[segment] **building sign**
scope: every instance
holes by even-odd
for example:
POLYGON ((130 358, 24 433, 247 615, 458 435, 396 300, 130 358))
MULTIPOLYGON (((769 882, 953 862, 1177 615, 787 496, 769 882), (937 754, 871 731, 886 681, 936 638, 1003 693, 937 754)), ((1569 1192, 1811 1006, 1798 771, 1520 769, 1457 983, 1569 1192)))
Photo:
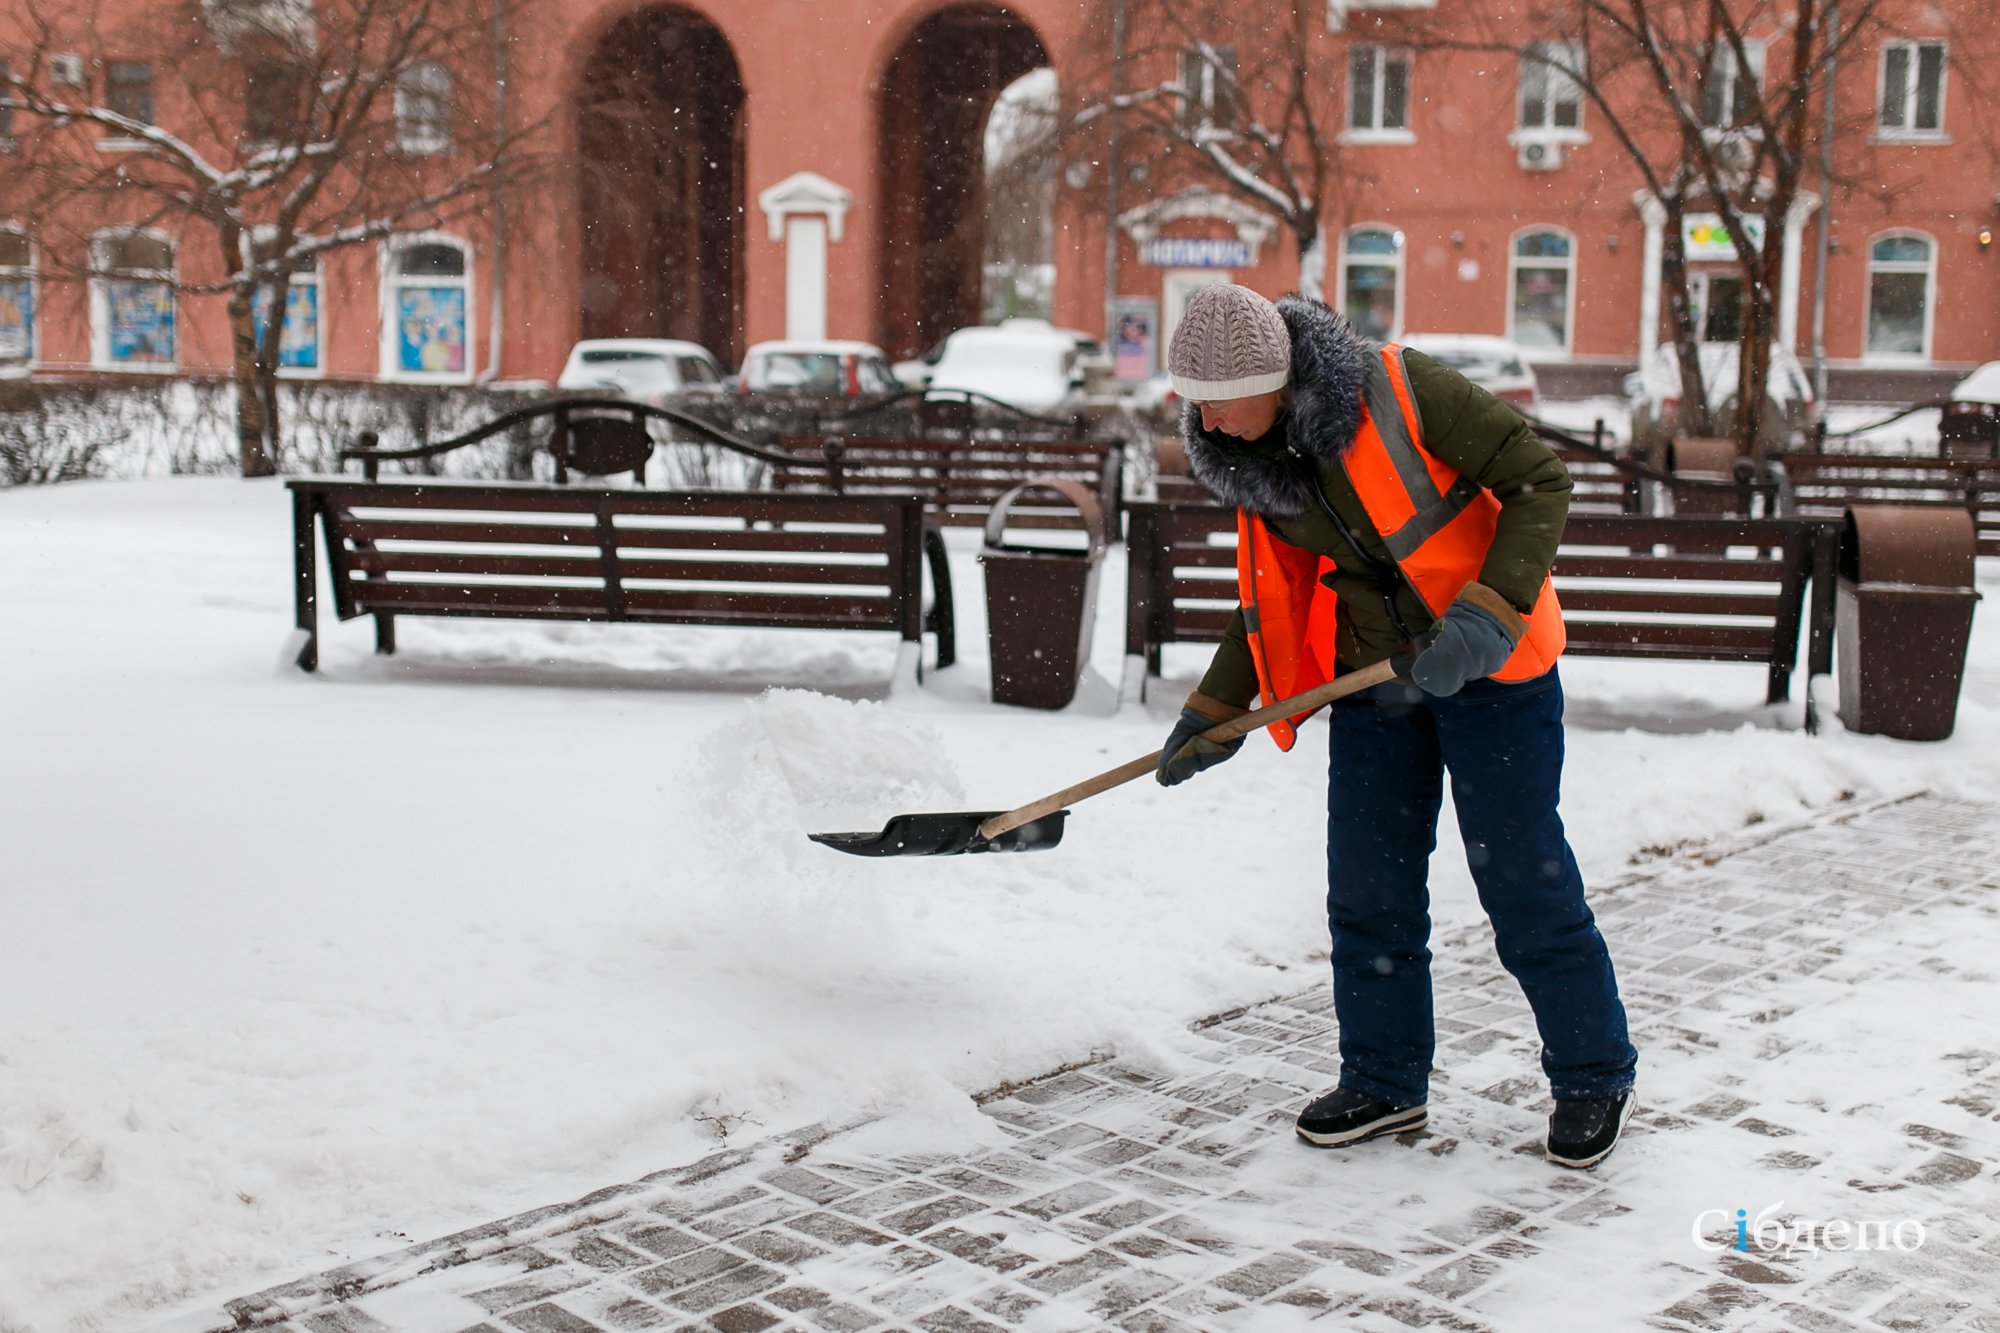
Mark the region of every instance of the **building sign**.
POLYGON ((0 278, 0 365, 24 363, 33 360, 34 294, 32 281, 26 278, 0 278))
POLYGON ((1157 237, 1145 243, 1140 249, 1141 262, 1148 266, 1182 268, 1246 268, 1250 266, 1250 244, 1242 239, 1217 239, 1157 237))
POLYGON ((175 304, 172 284, 160 280, 110 279, 104 285, 108 309, 110 361, 120 365, 173 364, 175 356, 175 304))
POLYGON ((400 286, 396 305, 398 349, 397 364, 400 371, 433 374, 463 373, 466 368, 466 295, 463 286, 437 287, 400 286))
MULTIPOLYGON (((309 277, 303 280, 295 277, 288 286, 284 322, 280 337, 278 364, 281 369, 314 370, 319 369, 318 283, 309 277)), ((270 319, 271 289, 266 286, 257 288, 255 304, 255 316, 260 335, 270 319)))
MULTIPOLYGON (((1682 221, 1682 242, 1684 258, 1688 261, 1736 260, 1736 249, 1719 215, 1711 213, 1684 214, 1682 221)), ((1755 215, 1744 215, 1741 220, 1754 248, 1761 250, 1764 237, 1764 219, 1755 215)))

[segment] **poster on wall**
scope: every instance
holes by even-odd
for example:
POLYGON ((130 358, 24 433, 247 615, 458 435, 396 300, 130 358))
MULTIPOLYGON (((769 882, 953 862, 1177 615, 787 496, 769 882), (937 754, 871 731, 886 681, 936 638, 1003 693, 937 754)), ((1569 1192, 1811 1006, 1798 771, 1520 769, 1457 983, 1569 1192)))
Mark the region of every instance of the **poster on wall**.
POLYGON ((1158 303, 1150 298, 1120 298, 1115 307, 1117 326, 1114 348, 1114 375, 1121 380, 1136 380, 1145 378, 1153 373, 1155 360, 1158 303))
MULTIPOLYGON (((319 345, 317 283, 292 283, 287 289, 285 317, 280 336, 279 365, 281 369, 315 370, 319 368, 319 345)), ((271 288, 261 286, 256 294, 255 318, 260 334, 270 318, 271 288)))
POLYGON ((462 374, 466 367, 466 299, 464 289, 455 287, 403 287, 397 291, 398 369, 404 372, 432 374, 462 374))
POLYGON ((105 282, 108 309, 110 358, 113 363, 132 365, 172 365, 175 358, 175 305, 172 284, 151 280, 112 279, 105 282))
POLYGON ((33 360, 34 298, 32 283, 26 279, 0 279, 0 365, 25 363, 33 360))

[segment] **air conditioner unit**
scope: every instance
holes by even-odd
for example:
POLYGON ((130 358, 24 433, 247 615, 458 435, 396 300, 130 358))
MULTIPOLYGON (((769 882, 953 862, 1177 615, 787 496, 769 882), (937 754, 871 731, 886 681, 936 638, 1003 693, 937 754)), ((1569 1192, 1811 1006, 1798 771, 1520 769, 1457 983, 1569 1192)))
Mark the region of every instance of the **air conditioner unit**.
POLYGON ((1521 169, 1529 171, 1552 171, 1558 169, 1562 162, 1562 146, 1556 143, 1534 140, 1521 143, 1518 147, 1517 160, 1521 169))
POLYGON ((73 53, 60 53, 49 56, 48 65, 51 82, 58 86, 85 87, 87 82, 85 61, 81 55, 73 53))

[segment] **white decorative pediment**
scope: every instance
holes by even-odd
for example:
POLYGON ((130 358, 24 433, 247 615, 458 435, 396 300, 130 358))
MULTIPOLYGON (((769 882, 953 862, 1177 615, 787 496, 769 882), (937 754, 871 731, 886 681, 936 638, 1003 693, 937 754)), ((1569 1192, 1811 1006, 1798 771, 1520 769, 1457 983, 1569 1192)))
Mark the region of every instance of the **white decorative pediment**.
POLYGON ((1280 223, 1276 217, 1223 192, 1203 187, 1192 187, 1119 214, 1120 226, 1142 247, 1151 242, 1166 224, 1185 219, 1212 219, 1228 222, 1235 228, 1238 238, 1250 246, 1250 264, 1255 266, 1257 249, 1277 232, 1280 223))
POLYGON ((813 172, 803 171, 790 176, 761 192, 758 197, 759 206, 767 215, 770 240, 783 240, 785 219, 792 214, 822 214, 828 217, 828 230, 831 241, 842 240, 845 214, 852 205, 853 193, 828 179, 813 172))

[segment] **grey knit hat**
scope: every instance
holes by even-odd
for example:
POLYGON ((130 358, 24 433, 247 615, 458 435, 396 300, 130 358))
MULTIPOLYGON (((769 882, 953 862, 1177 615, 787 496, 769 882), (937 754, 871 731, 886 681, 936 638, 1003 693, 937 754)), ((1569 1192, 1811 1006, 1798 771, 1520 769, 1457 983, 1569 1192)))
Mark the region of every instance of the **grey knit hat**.
POLYGON ((1288 327, 1274 304, 1248 287, 1230 284, 1215 284, 1199 288, 1188 301, 1174 334, 1168 354, 1168 368, 1174 391, 1185 400, 1214 401, 1248 397, 1279 389, 1288 382, 1292 348, 1288 327))

